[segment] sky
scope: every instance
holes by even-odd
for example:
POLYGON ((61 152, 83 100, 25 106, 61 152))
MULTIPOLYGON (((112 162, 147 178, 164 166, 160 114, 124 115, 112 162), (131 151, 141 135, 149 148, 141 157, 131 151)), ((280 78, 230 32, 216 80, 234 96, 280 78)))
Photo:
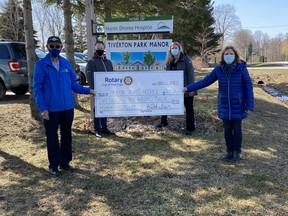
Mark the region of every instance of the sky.
MULTIPOLYGON (((130 61, 132 62, 138 60, 143 62, 144 60, 144 52, 131 52, 130 51, 131 55, 130 61)), ((151 52, 152 55, 155 56, 157 61, 165 61, 166 57, 166 52, 151 52)), ((111 56, 110 59, 116 61, 123 61, 123 58, 121 52, 111 52, 111 56)))
POLYGON ((276 37, 280 33, 284 34, 288 33, 288 0, 214 0, 214 7, 218 5, 224 4, 228 4, 233 5, 236 11, 235 14, 239 17, 243 29, 247 29, 251 30, 253 35, 257 31, 261 31, 265 34, 266 33, 271 37, 276 37))

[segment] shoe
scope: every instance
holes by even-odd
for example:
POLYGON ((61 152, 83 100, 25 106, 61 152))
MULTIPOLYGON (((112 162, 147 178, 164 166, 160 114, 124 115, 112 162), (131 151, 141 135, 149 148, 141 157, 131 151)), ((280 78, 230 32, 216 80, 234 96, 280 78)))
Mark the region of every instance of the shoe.
POLYGON ((60 169, 71 172, 74 172, 76 169, 73 167, 69 165, 65 166, 60 165, 60 169))
POLYGON ((233 159, 233 161, 237 162, 236 163, 240 162, 240 153, 238 152, 234 152, 233 159))
POLYGON ((102 136, 100 132, 97 131, 96 130, 95 135, 97 138, 101 138, 102 136))
POLYGON ((158 124, 157 123, 156 128, 160 128, 168 126, 168 125, 167 121, 166 123, 162 123, 162 122, 158 124))
POLYGON ((190 136, 192 135, 192 131, 188 130, 186 130, 185 133, 185 135, 190 136))
POLYGON ((60 173, 58 169, 56 168, 57 169, 49 168, 49 171, 52 176, 59 176, 60 173))
POLYGON ((228 161, 232 159, 233 157, 233 153, 231 152, 227 152, 225 156, 223 158, 224 161, 228 161))
POLYGON ((107 129, 107 130, 102 131, 102 134, 109 135, 115 135, 115 133, 110 131, 110 130, 107 129))

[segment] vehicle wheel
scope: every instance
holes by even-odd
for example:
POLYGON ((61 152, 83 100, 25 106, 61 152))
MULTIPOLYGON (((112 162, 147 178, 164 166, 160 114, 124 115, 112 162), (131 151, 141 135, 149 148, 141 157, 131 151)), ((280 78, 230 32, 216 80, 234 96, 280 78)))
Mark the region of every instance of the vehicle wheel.
POLYGON ((6 88, 2 82, 0 82, 0 99, 4 98, 4 97, 6 93, 6 88))
POLYGON ((85 73, 80 72, 80 75, 79 84, 84 85, 86 84, 86 78, 84 74, 85 73))
POLYGON ((23 95, 27 93, 29 89, 29 86, 22 86, 20 87, 19 87, 11 89, 11 91, 17 95, 23 95))

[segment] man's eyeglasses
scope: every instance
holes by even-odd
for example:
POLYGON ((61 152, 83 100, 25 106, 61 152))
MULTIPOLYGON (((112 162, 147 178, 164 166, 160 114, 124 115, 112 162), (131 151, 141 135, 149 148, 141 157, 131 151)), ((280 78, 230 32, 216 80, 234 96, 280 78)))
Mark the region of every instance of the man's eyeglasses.
POLYGON ((53 48, 59 49, 62 47, 59 45, 55 45, 51 44, 50 46, 49 44, 49 49, 55 49, 53 48))

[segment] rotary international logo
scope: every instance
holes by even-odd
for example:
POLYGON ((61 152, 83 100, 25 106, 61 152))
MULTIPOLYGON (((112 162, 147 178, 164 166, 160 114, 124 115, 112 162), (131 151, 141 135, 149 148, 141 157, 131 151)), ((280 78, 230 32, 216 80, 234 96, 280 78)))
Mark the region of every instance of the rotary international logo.
POLYGON ((128 76, 127 75, 124 79, 124 83, 127 85, 131 85, 133 81, 132 77, 128 76))

